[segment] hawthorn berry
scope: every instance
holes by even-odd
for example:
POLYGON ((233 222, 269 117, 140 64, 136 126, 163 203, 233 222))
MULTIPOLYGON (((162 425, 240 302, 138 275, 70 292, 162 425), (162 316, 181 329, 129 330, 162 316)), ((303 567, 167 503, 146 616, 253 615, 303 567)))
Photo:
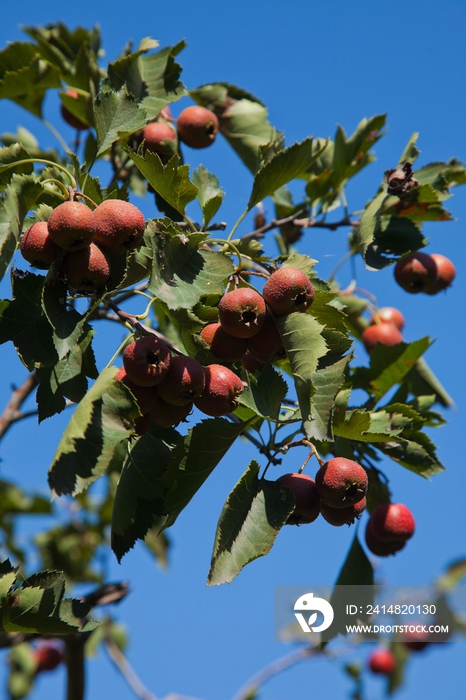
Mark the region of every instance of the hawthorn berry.
POLYGON ((271 313, 267 310, 264 322, 258 333, 247 340, 247 347, 252 356, 257 360, 262 363, 275 360, 286 356, 286 352, 284 347, 282 338, 271 313))
POLYGON ((204 389, 205 383, 205 374, 204 369, 200 363, 195 359, 191 357, 183 355, 178 355, 171 358, 170 366, 162 381, 157 386, 157 393, 166 402, 179 406, 185 406, 200 397, 204 389))
POLYGON ((228 414, 235 410, 238 405, 237 399, 244 389, 241 379, 233 372, 222 365, 216 364, 210 364, 205 369, 205 387, 203 392, 199 398, 194 401, 195 406, 204 413, 211 416, 219 416, 228 414))
POLYGON ((406 647, 412 651, 417 652, 421 651, 425 649, 429 643, 429 638, 430 636, 428 631, 422 629, 422 625, 413 625, 415 628, 418 627, 421 629, 409 629, 404 632, 402 637, 402 641, 405 647, 406 647))
POLYGON ((395 554, 405 547, 405 541, 382 541, 376 538, 372 526, 372 518, 369 519, 366 525, 365 536, 365 542, 370 552, 377 556, 382 557, 390 556, 395 554))
POLYGON ((144 233, 146 223, 143 213, 134 205, 121 199, 107 199, 97 206, 94 212, 96 221, 95 242, 108 253, 117 254, 123 254, 137 246, 141 243, 144 233))
POLYGON ((391 323, 397 327, 400 331, 404 329, 405 321, 403 314, 397 308, 393 307, 381 307, 374 313, 370 320, 371 325, 382 323, 391 323))
POLYGON ((224 330, 230 335, 240 338, 249 338, 258 333, 265 320, 266 310, 266 306, 263 297, 256 291, 248 287, 243 287, 234 290, 223 295, 219 303, 219 320, 224 330))
POLYGON ((123 352, 123 362, 126 373, 131 381, 140 386, 147 387, 154 386, 160 383, 168 371, 171 359, 170 351, 165 343, 154 335, 148 335, 140 338, 128 345, 123 352))
POLYGON ((391 323, 382 322, 367 326, 362 333, 362 342, 367 352, 370 354, 378 342, 383 345, 391 347, 404 341, 400 330, 395 325, 391 323))
POLYGON ((26 230, 21 239, 21 245, 20 250, 22 257, 34 267, 41 269, 48 269, 55 260, 57 259, 61 249, 52 239, 49 234, 47 222, 41 221, 33 224, 26 230))
POLYGON ((133 395, 137 402, 140 410, 143 415, 148 413, 155 403, 158 397, 156 390, 152 387, 140 386, 131 381, 127 375, 124 367, 121 367, 115 376, 116 381, 120 381, 126 385, 133 395))
POLYGON ((35 650, 34 654, 37 665, 36 668, 36 673, 54 670, 63 660, 63 654, 61 650, 54 646, 44 644, 35 650))
POLYGON ((396 667, 396 660, 394 654, 388 649, 380 647, 372 652, 368 660, 368 668, 375 674, 390 676, 393 673, 396 667))
POLYGON ((448 288, 452 283, 456 275, 456 269, 453 263, 446 257, 440 254, 432 253, 431 256, 436 266, 436 276, 434 281, 424 290, 427 295, 434 295, 448 288))
POLYGON ((366 471, 357 462, 341 457, 335 457, 323 464, 316 473, 315 481, 317 489, 321 498, 322 502, 334 508, 344 508, 352 505, 362 500, 366 495, 368 484, 368 479, 366 471))
MULTIPOLYGON (((89 126, 83 122, 77 117, 62 103, 61 104, 60 109, 62 117, 66 123, 77 130, 81 131, 89 129, 89 126)), ((72 89, 66 90, 65 95, 77 101, 79 96, 77 91, 72 89)))
POLYGON ((335 508, 330 506, 325 503, 321 503, 321 512, 324 519, 330 524, 337 527, 345 525, 345 524, 350 525, 354 523, 360 516, 366 507, 366 499, 365 497, 356 503, 350 506, 342 508, 335 508))
POLYGON ((262 363, 255 358, 248 350, 241 359, 241 364, 248 372, 253 373, 260 371, 264 367, 264 363, 262 363))
POLYGON ((246 339, 233 336, 228 334, 220 323, 212 323, 205 326, 201 331, 199 335, 210 347, 211 353, 219 360, 223 362, 234 362, 240 360, 246 352, 247 348, 246 339))
POLYGON ((301 270, 291 267, 286 266, 279 269, 272 274, 266 282, 263 289, 263 296, 267 304, 277 316, 283 316, 293 312, 305 312, 313 302, 315 294, 314 288, 306 274, 301 270))
POLYGON ((399 541, 404 542, 414 534, 415 528, 415 522, 412 513, 404 504, 379 504, 371 516, 372 529, 375 536, 378 540, 385 542, 399 541))
POLYGON ((167 163, 171 156, 177 152, 177 134, 174 128, 166 121, 162 120, 148 123, 140 132, 138 140, 143 141, 143 152, 150 151, 159 155, 163 163, 167 163))
POLYGON ((158 426, 163 428, 167 428, 178 425, 181 421, 185 420, 192 410, 194 404, 190 403, 181 406, 166 402, 162 398, 157 395, 156 400, 149 412, 149 416, 152 422, 158 426))
POLYGON ((308 524, 317 519, 321 509, 321 502, 314 480, 310 477, 304 474, 296 473, 290 473, 280 476, 277 481, 292 490, 295 500, 295 507, 293 512, 289 517, 286 524, 293 525, 308 524))
POLYGON ((48 229, 50 236, 55 243, 61 248, 68 251, 75 251, 88 247, 93 240, 96 230, 97 222, 93 211, 86 205, 81 202, 73 201, 66 201, 56 207, 51 213, 48 222, 48 229))
POLYGON ((396 282, 406 291, 413 294, 424 292, 435 282, 437 271, 436 263, 431 255, 424 253, 420 251, 416 251, 400 259, 395 265, 394 274, 396 282))
POLYGON ((85 248, 67 253, 63 261, 62 268, 66 276, 69 286, 81 293, 92 293, 102 288, 107 281, 110 275, 110 266, 107 257, 96 244, 92 243, 85 248))
POLYGON ((210 146, 214 141, 218 132, 219 124, 217 116, 210 110, 201 106, 195 105, 186 108, 182 111, 177 120, 177 130, 179 139, 184 143, 194 149, 200 149, 210 146))

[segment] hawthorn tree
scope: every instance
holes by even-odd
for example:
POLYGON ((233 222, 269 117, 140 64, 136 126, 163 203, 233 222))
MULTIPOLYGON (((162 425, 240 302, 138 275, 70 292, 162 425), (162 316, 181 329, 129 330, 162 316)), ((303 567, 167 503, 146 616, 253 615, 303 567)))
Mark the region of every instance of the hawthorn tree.
MULTIPOLYGON (((11 699, 28 696, 38 673, 61 663, 64 640, 69 700, 84 697, 84 654, 104 642, 121 666, 123 643, 121 629, 108 616, 102 621, 92 608, 122 599, 127 589, 104 581, 96 551, 109 545, 118 561, 139 542, 162 560, 166 555, 166 533, 220 462, 242 436, 258 450, 225 502, 217 526, 208 585, 231 583, 244 567, 270 551, 283 526, 324 517, 331 526, 352 525, 367 509, 369 526, 357 532, 336 583, 372 585, 375 574, 368 554, 387 557, 408 546, 415 525, 381 530, 379 520, 396 502, 379 462, 387 457, 426 479, 444 470, 427 429, 441 426, 452 400, 423 358, 431 339, 404 343, 398 310, 379 309, 373 294, 338 284, 338 267, 327 281, 319 276, 317 262, 299 251, 301 237, 308 228, 347 231, 348 252, 341 264, 358 255, 372 271, 396 265, 396 280, 410 293, 435 294, 452 284, 455 269, 449 261, 424 252, 423 222, 451 219, 444 205, 453 187, 466 183, 466 168, 455 159, 417 166, 416 133, 393 160, 393 169, 378 174, 363 213, 351 213, 344 188, 373 158, 373 148, 384 132, 385 114, 362 120, 351 137, 339 126, 333 139, 310 138, 285 147, 284 136, 268 122, 266 106, 245 90, 225 82, 185 88, 177 58, 185 42, 163 49, 147 38, 135 51, 130 45, 109 66, 101 66, 99 31, 58 25, 26 28, 28 41, 13 43, 0 52, 0 94, 40 118, 46 91, 60 91, 62 118, 77 130, 73 149, 44 150, 26 130, 0 136, 0 271, 11 278, 11 297, 0 301, 0 343, 11 342, 29 375, 13 394, 0 419, 0 438, 26 415, 20 407, 35 391, 39 424, 66 409, 71 419, 58 444, 47 478, 52 496, 70 495, 79 502, 79 518, 57 522, 33 542, 43 566, 37 574, 29 571, 30 550, 17 542, 15 520, 22 514, 54 513, 51 503, 14 483, 2 481, 0 525, 4 549, 11 554, 0 566, 2 644, 9 650, 11 699), (197 163, 198 148, 213 147, 222 136, 252 174, 247 206, 233 223, 218 219, 224 193, 216 175, 197 163), (98 367, 92 347, 94 334, 104 333, 106 324, 118 324, 126 336, 119 347, 108 348, 108 365, 98 367), (307 447, 308 457, 291 478, 270 469, 296 447, 307 447), (96 589, 79 600, 65 597, 65 585, 95 582, 96 589), (145 194, 154 201, 154 216, 146 220, 129 198, 145 194), (365 366, 354 364, 354 340, 362 340, 368 352, 365 366), (339 497, 325 475, 337 464, 339 497), (179 121, 172 116, 170 104, 187 99, 179 121), (255 229, 240 234, 240 223, 252 213, 255 229), (262 202, 271 200, 275 217, 267 222, 262 202), (98 501, 90 495, 97 479, 104 494, 98 501), (95 174, 97 168, 111 177, 106 188, 95 174), (299 200, 294 202, 289 185, 300 186, 299 200), (350 475, 340 476, 342 463, 350 475)), ((389 692, 399 686, 409 647, 393 644, 396 662, 388 661, 389 692)), ((451 584, 461 580, 465 566, 461 561, 442 577, 451 584)), ((290 663, 327 648, 328 641, 301 649, 290 663)), ((442 617, 460 630, 462 624, 444 604, 442 617)), ((360 697, 361 670, 348 668, 360 697)), ((256 691, 248 687, 238 697, 253 698, 256 691)))

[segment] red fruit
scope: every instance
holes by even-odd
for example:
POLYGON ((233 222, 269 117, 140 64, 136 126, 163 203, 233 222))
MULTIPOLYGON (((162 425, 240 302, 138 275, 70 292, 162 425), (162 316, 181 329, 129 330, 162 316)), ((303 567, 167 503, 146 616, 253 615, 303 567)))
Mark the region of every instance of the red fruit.
POLYGON ((426 294, 433 295, 448 288, 452 283, 456 275, 456 269, 452 262, 446 257, 440 254, 433 253, 431 256, 436 266, 436 277, 433 283, 424 290, 426 294))
POLYGON ((396 326, 391 323, 377 323, 377 324, 366 327, 362 333, 362 341, 366 351, 370 354, 378 342, 379 343, 391 347, 404 341, 400 330, 396 326))
POLYGON ((184 406, 194 401, 201 396, 205 385, 205 374, 204 369, 200 363, 194 358, 182 355, 171 357, 170 367, 168 371, 161 382, 157 387, 157 393, 164 401, 179 406, 184 406))
POLYGON ((392 541, 384 542, 376 538, 373 532, 372 525, 372 518, 370 518, 367 523, 365 533, 365 539, 368 549, 377 556, 382 557, 393 555, 405 547, 405 541, 392 541))
MULTIPOLYGON (((81 121, 78 117, 74 116, 64 104, 62 103, 60 107, 62 117, 67 124, 74 128, 78 130, 85 130, 89 129, 89 126, 81 121)), ((77 91, 71 89, 67 89, 65 93, 68 97, 78 100, 79 95, 77 91)))
POLYGON ((35 651, 35 658, 37 663, 36 672, 37 673, 54 670, 63 660, 63 655, 61 651, 54 646, 46 645, 44 644, 35 651))
POLYGON ((218 132, 219 124, 218 120, 215 114, 209 110, 201 106, 190 106, 182 111, 177 120, 177 130, 179 139, 192 148, 198 149, 210 146, 214 141, 218 132))
POLYGON ((157 397, 156 401, 149 413, 150 418, 158 427, 167 428, 177 425, 187 417, 192 410, 194 404, 190 403, 182 406, 176 406, 165 401, 161 397, 157 397))
POLYGON ((155 404, 158 397, 156 390, 152 387, 145 387, 137 385, 129 379, 123 366, 119 370, 115 376, 116 380, 121 381, 126 385, 134 396, 139 406, 140 411, 143 415, 148 413, 155 404))
POLYGON ((410 629, 404 632, 403 635, 402 640, 405 646, 411 650, 416 652, 424 650, 429 643, 430 634, 427 630, 422 630, 422 624, 416 624, 418 625, 413 625, 414 629, 412 630, 410 629), (420 629, 416 630, 415 627, 420 627, 420 629))
POLYGON ((357 462, 341 457, 336 457, 323 464, 317 472, 315 480, 318 491, 321 498, 324 503, 334 508, 344 508, 354 504, 362 500, 366 495, 368 484, 368 479, 366 471, 357 462))
POLYGON ((256 291, 247 287, 243 287, 227 293, 220 299, 219 306, 219 320, 224 330, 231 335, 240 338, 249 338, 258 333, 265 320, 266 306, 263 297, 256 291))
POLYGON ((313 302, 315 294, 314 288, 306 274, 300 270, 292 267, 282 267, 271 275, 264 285, 263 294, 265 300, 267 304, 277 316, 283 316, 293 312, 305 312, 313 302))
POLYGON ((147 387, 154 386, 160 383, 168 371, 170 365, 171 357, 170 352, 166 344, 154 335, 150 335, 139 338, 126 347, 123 353, 123 359, 124 367, 129 379, 139 386, 147 387))
POLYGON ((160 155, 162 162, 166 163, 177 151, 177 134, 174 128, 166 121, 157 121, 147 124, 141 132, 139 139, 144 141, 143 152, 150 151, 160 155))
POLYGON ((253 373, 260 371, 264 367, 264 363, 259 362, 248 350, 241 359, 241 363, 248 372, 253 373))
POLYGON ((92 293, 102 288, 107 281, 110 275, 110 265, 105 255, 96 244, 92 243, 88 247, 73 252, 69 252, 64 258, 62 268, 67 278, 69 286, 81 293, 92 293))
POLYGON ((144 216, 136 206, 128 202, 118 199, 106 199, 94 211, 96 221, 95 242, 106 251, 113 254, 123 254, 140 244, 142 240, 146 224, 144 216))
POLYGON ((274 361, 282 357, 286 357, 286 352, 283 345, 283 341, 271 313, 267 311, 264 323, 257 334, 247 340, 247 346, 250 353, 255 359, 264 364, 269 361, 274 361))
POLYGON ((420 251, 416 251, 400 259, 395 266, 394 273, 396 282, 406 291, 414 294, 423 292, 435 282, 437 271, 436 263, 431 256, 420 251))
POLYGON ((226 362, 234 362, 240 360, 245 353, 247 348, 246 341, 244 338, 240 338, 230 335, 225 331, 220 323, 211 323, 204 327, 201 331, 199 335, 210 347, 211 353, 221 361, 226 362))
POLYGON ((342 508, 334 508, 324 503, 321 506, 321 512, 324 519, 330 524, 337 527, 345 525, 345 524, 350 525, 354 523, 356 519, 358 519, 366 507, 366 499, 365 497, 356 503, 348 507, 342 508))
POLYGON ((26 230, 21 239, 21 254, 25 260, 38 269, 48 269, 52 263, 56 260, 61 250, 51 238, 49 234, 47 222, 40 221, 34 224, 26 230))
POLYGON ((397 309, 393 307, 382 307, 373 315, 370 321, 371 325, 381 323, 391 323, 397 327, 400 331, 404 328, 405 322, 403 314, 397 309))
POLYGON ((390 676, 394 671, 396 666, 396 660, 394 654, 389 649, 381 648, 375 650, 370 656, 368 660, 368 666, 373 673, 390 676))
POLYGON ((66 201, 55 208, 50 215, 48 222, 48 229, 50 236, 55 243, 61 248, 68 251, 75 251, 88 247, 92 241, 95 235, 97 222, 93 211, 83 203, 75 201, 66 201))
POLYGON ((281 476, 277 481, 292 490, 295 500, 295 507, 293 512, 287 520, 287 524, 292 525, 308 524, 316 520, 320 512, 320 498, 313 479, 305 474, 294 473, 290 473, 281 476))
POLYGON ((404 542, 414 534, 415 528, 415 522, 411 511, 403 504, 390 504, 379 505, 371 516, 372 528, 374 534, 377 539, 383 542, 404 542))
POLYGON ((235 410, 238 406, 237 399, 242 392, 244 388, 242 381, 235 373, 222 365, 217 364, 213 364, 205 367, 205 388, 201 396, 194 402, 197 408, 206 414, 212 416, 219 416, 228 414, 235 410))

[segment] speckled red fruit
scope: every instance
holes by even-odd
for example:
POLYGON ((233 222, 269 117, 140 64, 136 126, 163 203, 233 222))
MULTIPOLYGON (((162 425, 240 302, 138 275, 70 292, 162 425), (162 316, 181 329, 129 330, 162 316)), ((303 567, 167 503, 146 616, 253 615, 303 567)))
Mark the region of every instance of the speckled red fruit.
POLYGON ((323 502, 334 508, 344 508, 354 504, 362 500, 366 495, 368 484, 368 479, 366 471, 357 462, 341 457, 335 457, 322 465, 317 472, 315 479, 316 485, 320 496, 323 502))
POLYGON ((176 426, 181 422, 185 420, 192 410, 194 404, 190 403, 182 406, 176 406, 165 401, 160 397, 158 397, 154 405, 149 412, 149 416, 153 423, 160 427, 165 428, 176 426))
POLYGON ((219 360, 225 362, 235 362, 241 359, 245 353, 247 348, 246 341, 244 338, 240 338, 230 335, 225 331, 220 323, 211 323, 204 327, 201 331, 199 335, 210 347, 211 353, 219 360))
POLYGON ((271 313, 267 310, 265 321, 257 334, 247 340, 247 346, 249 351, 259 362, 264 363, 286 357, 286 352, 284 347, 282 338, 276 325, 271 313))
MULTIPOLYGON (((419 630, 413 629, 415 630, 408 630, 403 633, 402 640, 405 646, 412 651, 419 652, 425 649, 429 643, 430 636, 428 631, 420 629, 419 630)), ((413 623, 409 621, 414 627, 422 627, 422 622, 413 623)))
POLYGON ((396 667, 396 660, 394 654, 389 649, 383 648, 378 648, 370 656, 368 660, 368 668, 375 674, 385 675, 389 676, 393 673, 396 667))
MULTIPOLYGON (((60 109, 62 117, 67 124, 74 128, 78 130, 85 130, 89 129, 89 126, 83 122, 77 117, 73 115, 67 107, 62 103, 60 109)), ((78 100, 78 92, 74 90, 70 89, 64 93, 69 97, 78 100)))
POLYGON ((37 664, 36 673, 54 670, 63 660, 63 655, 61 651, 54 646, 46 645, 44 644, 37 649, 34 653, 37 664))
POLYGON ((379 323, 391 323, 397 327, 399 331, 403 330, 405 324, 405 320, 403 314, 397 308, 393 307, 380 307, 377 312, 373 314, 370 321, 371 325, 379 323))
POLYGON ((391 347, 404 341, 400 330, 393 324, 384 322, 366 327, 362 333, 362 341, 366 351, 370 354, 376 345, 378 343, 391 347))
POLYGON ((75 201, 66 201, 55 208, 50 215, 48 222, 48 229, 50 236, 55 243, 61 248, 68 251, 75 251, 88 247, 93 240, 96 230, 97 222, 93 211, 83 203, 75 201))
POLYGON ((128 202, 118 199, 106 199, 94 211, 96 221, 95 242, 106 251, 113 254, 123 254, 140 244, 142 240, 146 224, 144 216, 136 206, 128 202))
POLYGON ((434 295, 448 288, 452 283, 456 275, 456 269, 453 263, 446 257, 440 254, 432 253, 431 256, 436 266, 436 276, 434 281, 424 290, 427 295, 434 295))
POLYGON ((49 234, 47 222, 37 222, 26 230, 21 239, 21 247, 20 249, 22 257, 34 267, 41 269, 48 269, 57 258, 61 250, 51 238, 49 234))
POLYGON ((277 316, 283 316, 293 312, 305 312, 310 306, 314 300, 315 292, 314 288, 306 274, 300 270, 292 267, 282 267, 271 275, 264 285, 263 294, 266 303, 277 316))
POLYGON ((204 413, 211 416, 219 416, 228 414, 235 410, 238 405, 237 399, 244 389, 241 379, 233 372, 222 365, 217 364, 213 364, 205 367, 205 377, 206 381, 204 390, 201 396, 194 402, 196 407, 204 413))
POLYGON ((167 402, 179 406, 184 406, 192 402, 200 397, 205 386, 205 374, 204 369, 200 363, 195 359, 191 357, 183 355, 171 357, 170 367, 162 381, 157 387, 157 392, 160 397, 167 402))
POLYGON ((169 158, 177 152, 177 134, 174 128, 166 121, 157 121, 149 123, 145 126, 140 135, 140 140, 144 142, 144 153, 148 151, 159 154, 163 162, 168 162, 169 158))
POLYGON ((199 149, 210 146, 214 141, 218 132, 219 124, 218 120, 215 114, 209 110, 201 106, 190 106, 182 111, 177 120, 177 130, 180 140, 192 148, 199 149))
POLYGON ((243 287, 227 293, 220 299, 219 306, 219 319, 222 326, 227 333, 233 336, 241 338, 249 338, 258 333, 265 320, 266 310, 266 306, 263 297, 256 291, 247 287, 243 287))
POLYGON ((324 519, 330 524, 337 527, 345 525, 351 525, 358 519, 366 507, 366 499, 365 497, 356 503, 348 507, 342 508, 334 508, 324 503, 321 506, 321 512, 324 519))
POLYGON ((160 383, 168 371, 170 365, 171 357, 170 352, 166 344, 154 335, 148 335, 140 338, 126 347, 123 353, 123 361, 125 370, 130 380, 138 385, 147 387, 156 385, 160 383))
POLYGON ((416 251, 400 259, 395 265, 394 274, 396 282, 406 291, 414 294, 423 292, 435 282, 437 271, 436 264, 430 255, 420 251, 416 251))
POLYGON ((158 397, 156 390, 152 387, 143 387, 136 384, 129 379, 124 368, 125 367, 120 368, 115 376, 115 379, 124 383, 134 396, 139 406, 140 411, 143 415, 148 413, 155 404, 158 397))
POLYGON ((405 547, 405 541, 394 541, 384 542, 376 538, 373 532, 372 525, 372 518, 370 518, 367 523, 365 533, 365 539, 368 549, 375 555, 381 557, 385 557, 396 554, 399 551, 405 547))
POLYGON ((294 473, 291 473, 280 476, 277 481, 292 490, 295 500, 295 509, 288 519, 286 524, 293 525, 307 524, 316 520, 320 512, 321 501, 313 479, 305 474, 294 473))
POLYGON ((264 367, 264 363, 259 362, 248 350, 241 359, 241 364, 248 372, 253 373, 260 371, 264 367))
POLYGON ((403 542, 412 537, 415 530, 415 523, 414 518, 409 508, 402 504, 391 504, 378 505, 371 517, 373 533, 377 539, 384 542, 399 541, 403 542))
POLYGON ((104 287, 110 275, 110 265, 103 251, 92 242, 89 247, 76 251, 67 253, 63 261, 62 268, 66 276, 69 286, 74 289, 83 294, 92 293, 104 287))

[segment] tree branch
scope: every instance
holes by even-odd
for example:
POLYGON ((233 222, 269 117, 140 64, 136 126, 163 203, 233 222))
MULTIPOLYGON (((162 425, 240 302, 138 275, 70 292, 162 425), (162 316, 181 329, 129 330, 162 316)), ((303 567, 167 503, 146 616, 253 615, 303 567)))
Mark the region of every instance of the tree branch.
POLYGON ((19 388, 15 388, 3 413, 0 417, 0 441, 12 424, 26 416, 20 410, 22 405, 38 384, 35 374, 32 372, 19 388))
POLYGON ((107 638, 105 641, 106 650, 114 664, 123 676, 135 694, 143 700, 158 700, 156 696, 149 691, 140 680, 121 651, 112 639, 107 638))

